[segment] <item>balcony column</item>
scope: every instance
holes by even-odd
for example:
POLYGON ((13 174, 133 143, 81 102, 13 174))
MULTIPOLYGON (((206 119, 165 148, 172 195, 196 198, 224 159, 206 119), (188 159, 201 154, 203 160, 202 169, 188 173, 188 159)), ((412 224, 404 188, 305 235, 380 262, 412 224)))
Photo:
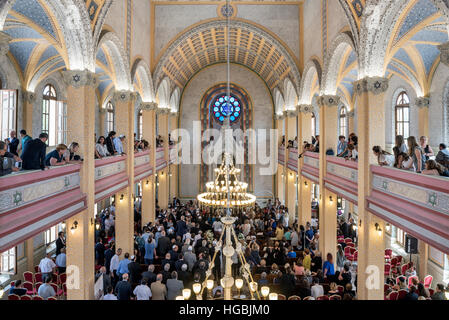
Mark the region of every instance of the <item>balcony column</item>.
POLYGON ((419 136, 424 136, 429 137, 429 112, 430 98, 426 97, 420 97, 415 99, 415 105, 418 109, 418 115, 419 121, 418 127, 419 125, 419 136))
POLYGON ((319 173, 320 171, 319 184, 320 195, 319 208, 319 228, 320 232, 319 245, 319 249, 322 254, 324 260, 327 254, 331 253, 336 263, 337 229, 337 222, 336 195, 325 188, 325 179, 327 172, 326 149, 333 149, 336 153, 336 146, 338 138, 338 131, 337 127, 338 117, 338 107, 341 97, 328 95, 323 95, 318 98, 318 103, 320 110, 320 135, 319 140, 320 146, 319 173))
MULTIPOLYGON (((355 118, 355 111, 353 110, 351 111, 349 111, 347 115, 348 117, 348 128, 349 134, 354 133, 355 131, 355 122, 354 124, 355 118)), ((346 137, 347 139, 349 138, 347 137, 346 137)))
POLYGON ((113 96, 113 100, 115 104, 116 128, 117 136, 125 135, 126 137, 123 143, 124 151, 126 154, 126 172, 128 176, 128 186, 116 194, 116 243, 116 247, 122 249, 124 253, 128 252, 130 255, 134 254, 133 238, 134 234, 134 145, 134 137, 135 127, 134 118, 136 93, 128 91, 116 91, 113 96))
POLYGON ((95 148, 93 141, 95 133, 95 90, 98 84, 96 75, 88 71, 65 71, 63 75, 67 89, 67 116, 69 120, 67 124, 67 142, 77 141, 80 146, 80 154, 84 161, 81 167, 80 176, 81 191, 87 195, 87 209, 66 221, 67 231, 67 277, 68 300, 92 300, 94 296, 94 287, 95 259, 94 255, 95 233, 94 213, 95 209, 95 162, 94 158, 95 148))
MULTIPOLYGON (((281 165, 278 162, 277 166, 276 185, 276 196, 282 204, 285 200, 285 167, 281 165)), ((283 114, 275 114, 276 127, 278 131, 278 136, 279 140, 278 142, 278 146, 281 146, 282 138, 284 130, 284 121, 285 115, 283 114)), ((286 154, 284 154, 284 162, 286 159, 286 154)))
MULTIPOLYGON (((286 148, 286 161, 285 161, 287 176, 285 180, 286 182, 286 205, 288 209, 289 215, 289 225, 292 225, 296 217, 297 188, 297 182, 296 175, 297 173, 292 170, 288 169, 289 156, 291 156, 286 148)), ((286 132, 286 146, 289 140, 293 140, 297 135, 297 117, 298 113, 296 109, 292 110, 286 111, 286 121, 287 125, 286 132)))
POLYGON ((142 225, 146 225, 150 222, 154 222, 155 220, 156 192, 155 194, 155 180, 154 175, 156 171, 156 145, 155 141, 156 135, 156 113, 157 103, 142 103, 141 108, 143 112, 143 138, 149 142, 150 156, 150 164, 153 169, 153 174, 142 182, 142 225))
POLYGON ((428 274, 428 261, 429 257, 428 253, 429 249, 429 245, 424 242, 425 241, 419 240, 418 241, 418 273, 419 279, 423 281, 424 279, 428 274))
MULTIPOLYGON (((169 185, 170 187, 170 196, 171 198, 179 196, 178 195, 178 165, 174 164, 171 164, 170 167, 169 185)), ((173 113, 173 111, 170 115, 170 132, 172 132, 178 128, 178 117, 179 113, 173 113)), ((169 155, 169 161, 170 159, 170 153, 172 152, 178 154, 178 149, 177 145, 175 145, 173 150, 170 150, 169 155)), ((170 198, 169 201, 171 200, 170 198)))
POLYGON ((25 241, 25 254, 27 262, 26 265, 27 266, 26 269, 28 271, 34 272, 34 237, 30 238, 25 241))
POLYGON ((449 41, 438 46, 438 48, 440 51, 440 62, 441 62, 447 66, 449 66, 449 41))
POLYGON ((384 97, 385 93, 388 88, 388 79, 376 77, 374 78, 365 78, 354 83, 358 97, 358 131, 358 153, 359 157, 358 162, 358 239, 358 283, 357 290, 359 300, 383 300, 384 296, 384 273, 385 223, 380 219, 376 217, 367 210, 367 202, 366 198, 370 195, 371 185, 371 175, 370 168, 372 164, 377 164, 377 161, 371 150, 373 146, 378 145, 385 149, 385 112, 384 97), (376 225, 381 229, 380 234, 376 229, 376 225))
MULTIPOLYGON (((301 172, 304 164, 304 156, 298 159, 298 173, 299 177, 298 182, 298 224, 306 226, 306 223, 311 221, 311 189, 312 183, 302 176, 301 172)), ((298 156, 303 152, 303 141, 309 141, 311 134, 311 121, 313 106, 311 105, 298 105, 298 156)))
POLYGON ((27 132, 28 135, 32 136, 33 134, 33 109, 36 98, 35 94, 36 93, 27 91, 22 93, 23 103, 23 127, 27 132))
POLYGON ((104 107, 103 109, 100 105, 99 110, 99 131, 100 135, 97 138, 102 135, 106 137, 108 133, 109 132, 106 132, 105 124, 106 120, 106 115, 107 111, 104 107))
POLYGON ((168 165, 169 155, 168 124, 169 126, 169 109, 158 109, 159 134, 163 140, 164 156, 164 160, 167 164, 167 167, 162 170, 158 174, 159 179, 158 198, 158 204, 161 209, 165 209, 168 207, 169 199, 168 171, 169 169, 168 165))

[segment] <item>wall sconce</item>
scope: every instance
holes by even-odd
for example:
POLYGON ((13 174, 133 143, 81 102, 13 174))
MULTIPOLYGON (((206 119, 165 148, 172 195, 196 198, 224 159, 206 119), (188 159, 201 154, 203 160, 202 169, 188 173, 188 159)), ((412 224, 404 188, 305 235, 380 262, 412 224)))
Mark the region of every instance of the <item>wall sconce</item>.
POLYGON ((340 204, 341 204, 342 200, 342 199, 338 197, 337 199, 337 203, 340 204))
POLYGON ((307 189, 308 186, 308 182, 306 181, 305 180, 304 184, 307 189))
POLYGON ((121 203, 124 199, 124 195, 122 193, 120 197, 120 201, 121 203))
POLYGON ((386 227, 386 231, 389 232, 390 232, 390 229, 391 227, 389 223, 387 223, 385 227, 386 227))
POLYGON ((155 175, 156 179, 158 176, 158 174, 156 172, 155 175))
POLYGON ((78 226, 78 222, 76 221, 75 220, 71 228, 71 234, 73 235, 78 226))
POLYGON ((375 229, 378 233, 379 236, 383 235, 382 234, 382 230, 379 224, 377 223, 375 223, 375 229))
POLYGON ((65 231, 66 227, 66 224, 64 220, 61 224, 63 230, 64 229, 65 231))
POLYGON ((90 218, 91 227, 92 226, 94 225, 94 218, 90 218))
POLYGON ((290 172, 290 177, 292 178, 293 177, 293 173, 290 172))
POLYGON ((283 172, 281 175, 281 176, 283 180, 285 176, 283 172))
POLYGON ((329 196, 329 201, 332 206, 333 203, 333 197, 331 196, 329 196))
POLYGON ((146 186, 150 185, 149 184, 149 180, 146 180, 146 186))
POLYGON ((173 176, 172 173, 169 173, 169 177, 172 177, 173 176))
POLYGON ((100 229, 100 224, 97 222, 95 226, 97 231, 98 230, 100 229))
POLYGON ((162 178, 164 176, 164 172, 162 170, 161 175, 162 178))

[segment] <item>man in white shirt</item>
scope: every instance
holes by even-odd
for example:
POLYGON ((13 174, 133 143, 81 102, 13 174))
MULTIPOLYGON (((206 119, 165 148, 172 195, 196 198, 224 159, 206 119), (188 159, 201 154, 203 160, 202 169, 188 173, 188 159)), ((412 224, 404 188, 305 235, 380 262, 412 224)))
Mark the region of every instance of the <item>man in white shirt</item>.
POLYGON ((116 296, 113 294, 113 290, 114 290, 112 286, 110 286, 106 289, 107 294, 105 296, 104 294, 103 300, 118 300, 116 296))
POLYGON ((62 248, 60 253, 61 254, 57 255, 55 263, 58 268, 59 274, 64 273, 65 273, 66 269, 66 252, 65 248, 62 248))
POLYGON ((118 137, 114 138, 113 142, 118 155, 120 155, 124 154, 123 142, 125 138, 125 135, 121 135, 118 137))
POLYGON ((57 266, 56 265, 51 258, 51 253, 47 253, 46 257, 43 258, 40 262, 39 267, 42 274, 42 278, 44 279, 47 277, 52 277, 54 270, 57 266))
POLYGON ((110 267, 110 275, 112 279, 112 281, 115 285, 118 282, 119 278, 117 274, 117 270, 120 262, 120 255, 122 254, 122 250, 120 247, 118 250, 117 248, 116 254, 111 258, 110 267))
POLYGON ((108 232, 111 227, 115 225, 115 223, 114 216, 111 214, 110 213, 107 219, 105 219, 105 231, 108 232))
POLYGON ((313 279, 312 283, 311 292, 312 295, 315 299, 320 296, 324 295, 324 290, 323 286, 318 283, 317 279, 313 279))
POLYGON ((142 279, 141 284, 137 286, 136 287, 133 292, 133 293, 136 297, 137 300, 150 300, 151 296, 152 298, 152 293, 150 288, 148 287, 146 279, 142 279))

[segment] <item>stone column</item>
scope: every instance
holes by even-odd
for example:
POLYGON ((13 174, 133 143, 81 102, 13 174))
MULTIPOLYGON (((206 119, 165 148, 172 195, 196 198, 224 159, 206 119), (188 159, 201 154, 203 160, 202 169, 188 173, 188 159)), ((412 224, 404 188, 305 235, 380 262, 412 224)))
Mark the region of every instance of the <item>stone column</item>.
MULTIPOLYGON (((99 114, 99 128, 100 136, 107 136, 108 132, 106 132, 105 124, 106 120, 106 115, 107 111, 104 107, 103 109, 100 105, 99 114)), ((98 135, 97 139, 99 137, 98 135)))
POLYGON ((134 113, 136 94, 129 91, 116 91, 113 96, 115 104, 116 128, 117 136, 124 135, 126 136, 123 146, 126 154, 126 170, 128 177, 128 187, 122 190, 116 194, 116 248, 122 248, 124 253, 128 252, 130 255, 134 254, 133 238, 134 234, 134 145, 134 134, 135 130, 134 113))
POLYGON ((365 78, 354 83, 355 88, 358 96, 358 127, 360 129, 358 133, 358 153, 359 157, 358 164, 358 226, 358 283, 357 290, 359 300, 383 300, 384 296, 384 273, 385 225, 383 221, 367 211, 367 203, 366 198, 370 195, 371 185, 371 177, 370 166, 378 163, 371 149, 373 146, 378 145, 385 149, 385 114, 384 95, 388 88, 388 79, 375 77, 376 78, 365 78), (380 236, 376 229, 376 226, 382 230, 380 236))
MULTIPOLYGON (((178 165, 174 164, 173 163, 170 167, 169 185, 170 191, 170 196, 171 198, 176 197, 177 197, 178 193, 178 165)), ((171 113, 170 116, 170 132, 172 132, 177 129, 177 127, 178 113, 171 113)), ((172 151, 177 153, 178 150, 176 145, 174 150, 172 151)), ((169 154, 169 158, 170 160, 170 156, 169 154)), ((171 149, 170 152, 172 152, 171 149)))
POLYGON ((440 57, 440 61, 447 66, 449 66, 449 41, 438 46, 438 48, 440 51, 441 52, 440 57))
MULTIPOLYGON (((299 177, 298 182, 298 221, 299 225, 305 225, 306 223, 311 221, 311 189, 312 183, 302 176, 301 171, 304 164, 304 157, 298 158, 298 173, 299 177)), ((298 155, 303 152, 303 141, 310 141, 311 133, 311 124, 312 110, 314 109, 312 105, 299 105, 298 108, 298 155)))
POLYGON ((33 110, 36 99, 35 93, 26 91, 22 93, 23 101, 23 127, 27 132, 28 135, 32 136, 33 134, 33 110))
MULTIPOLYGON (((355 122, 354 124, 355 118, 355 112, 353 108, 351 112, 350 110, 347 115, 348 118, 348 122, 349 134, 354 133, 355 133, 355 122)), ((346 137, 347 139, 349 138, 347 137, 346 137)))
MULTIPOLYGON (((169 148, 168 133, 169 109, 159 109, 158 112, 159 130, 159 134, 163 138, 164 155, 164 159, 168 164, 169 156, 169 148)), ((159 179, 158 198, 158 204, 161 209, 165 209, 168 207, 169 199, 168 171, 169 170, 168 166, 162 170, 158 174, 159 179)))
POLYGON ((87 209, 66 221, 67 229, 67 278, 68 300, 90 300, 94 298, 94 271, 95 259, 94 255, 95 233, 94 215, 95 205, 95 162, 94 158, 95 146, 93 142, 95 131, 95 90, 98 84, 96 75, 87 71, 65 71, 63 75, 67 88, 67 104, 68 132, 67 141, 77 141, 80 146, 80 154, 84 160, 81 168, 80 177, 81 190, 87 197, 87 209), (71 232, 72 226, 75 230, 71 232))
POLYGON ((424 136, 429 137, 429 111, 430 99, 427 97, 420 97, 415 100, 415 104, 418 108, 419 128, 419 136, 424 136))
MULTIPOLYGON (((278 197, 281 203, 286 200, 285 199, 285 193, 284 182, 285 176, 284 167, 277 163, 276 166, 277 166, 276 183, 276 192, 275 192, 277 199, 278 197)), ((283 133, 284 123, 284 114, 275 114, 275 118, 276 128, 278 131, 278 138, 279 138, 276 151, 277 153, 279 150, 279 146, 281 145, 283 133)))
POLYGON ((33 237, 28 239, 25 242, 25 253, 27 262, 26 265, 26 270, 33 272, 34 272, 34 239, 33 237))
POLYGON ((418 268, 418 275, 420 280, 424 280, 424 279, 428 274, 428 261, 429 257, 428 255, 429 245, 424 242, 420 240, 418 240, 418 253, 419 253, 418 257, 419 261, 418 268))
POLYGON ((154 175, 156 172, 156 145, 155 141, 156 135, 156 113, 157 103, 142 103, 141 108, 143 112, 143 138, 149 142, 150 154, 150 163, 153 170, 153 174, 142 182, 142 224, 144 225, 155 221, 155 208, 156 204, 155 181, 154 175))
POLYGON ((327 173, 326 149, 332 148, 336 153, 336 147, 338 139, 338 129, 337 125, 338 119, 338 106, 341 98, 337 96, 326 95, 318 97, 318 104, 320 108, 320 135, 319 139, 320 145, 320 158, 319 162, 320 166, 319 188, 320 192, 319 211, 319 228, 320 232, 319 247, 324 260, 329 252, 332 254, 335 262, 336 260, 337 230, 337 222, 336 195, 326 189, 324 179, 327 173))
MULTIPOLYGON (((286 205, 288 209, 289 215, 289 225, 293 224, 296 214, 297 187, 296 173, 288 168, 289 154, 288 149, 286 149, 286 169, 287 175, 285 180, 286 182, 286 205)), ((294 140, 297 134, 296 130, 297 124, 297 110, 290 110, 286 112, 286 121, 287 125, 286 136, 286 144, 288 145, 288 140, 294 140)))

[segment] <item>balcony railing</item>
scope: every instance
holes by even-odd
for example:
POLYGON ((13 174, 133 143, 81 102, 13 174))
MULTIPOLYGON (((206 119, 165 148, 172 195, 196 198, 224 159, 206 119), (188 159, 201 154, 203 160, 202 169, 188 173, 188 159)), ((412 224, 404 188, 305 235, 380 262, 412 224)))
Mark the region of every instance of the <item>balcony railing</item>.
POLYGON ((153 169, 151 165, 150 156, 150 151, 143 151, 145 152, 140 152, 135 154, 134 157, 134 173, 135 181, 136 183, 152 175, 153 173, 153 169))
POLYGON ((170 164, 171 164, 175 163, 178 157, 178 152, 177 145, 173 145, 169 147, 169 159, 170 164))
POLYGON ((116 157, 111 157, 95 160, 95 201, 97 202, 109 197, 128 186, 128 176, 126 172, 126 156, 114 156, 116 157))
POLYGON ((374 214, 410 233, 436 248, 444 252, 449 252, 449 179, 440 177, 424 175, 402 170, 387 167, 371 166, 372 178, 372 191, 370 197, 368 197, 368 210, 374 214))
POLYGON ((315 183, 319 183, 319 153, 307 152, 303 154, 304 160, 304 164, 302 168, 301 174, 308 179, 315 182, 315 183))
POLYGON ((80 191, 80 165, 69 165, 60 167, 56 167, 43 171, 23 171, 0 178, 0 253, 39 233, 44 231, 80 212, 86 208, 86 196, 80 191))
POLYGON ((164 148, 162 147, 156 149, 156 171, 158 171, 166 167, 167 166, 167 162, 165 159, 165 155, 164 148))
POLYGON ((285 164, 286 154, 286 148, 283 146, 279 146, 278 149, 278 163, 282 166, 286 165, 285 164))
POLYGON ((288 149, 288 161, 287 165, 289 169, 297 173, 298 173, 298 149, 293 148, 289 148, 291 149, 288 149))
POLYGON ((354 161, 346 160, 344 158, 331 156, 327 156, 326 166, 327 172, 325 179, 325 187, 329 189, 337 194, 342 197, 356 204, 358 203, 358 163, 354 161))

